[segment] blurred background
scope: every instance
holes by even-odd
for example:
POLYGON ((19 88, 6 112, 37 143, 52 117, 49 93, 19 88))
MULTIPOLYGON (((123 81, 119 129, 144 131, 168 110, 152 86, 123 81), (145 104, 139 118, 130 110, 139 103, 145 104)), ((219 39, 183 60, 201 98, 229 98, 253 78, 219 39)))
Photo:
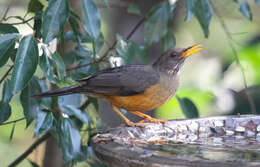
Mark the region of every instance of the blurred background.
MULTIPOLYGON (((182 69, 181 74, 180 87, 176 94, 182 98, 187 97, 195 104, 199 112, 200 117, 231 114, 252 114, 246 91, 251 96, 256 114, 260 113, 260 16, 260 4, 257 4, 252 1, 248 1, 250 5, 253 17, 252 21, 245 18, 239 11, 239 5, 231 0, 226 0, 218 1, 213 1, 215 7, 220 11, 222 18, 225 22, 231 34, 232 40, 228 38, 218 18, 213 14, 209 29, 209 37, 205 38, 202 30, 197 20, 194 18, 187 22, 184 21, 186 14, 185 1, 181 1, 177 2, 177 8, 174 12, 174 23, 172 26, 176 41, 176 47, 187 47, 196 44, 202 44, 204 49, 199 53, 189 58, 182 69), (244 80, 241 69, 236 61, 228 40, 230 40, 236 50, 245 76, 244 80), (245 79, 248 89, 245 90, 245 79)), ((95 1, 101 14, 102 22, 102 29, 107 43, 112 43, 115 39, 115 33, 125 37, 141 18, 127 12, 127 8, 133 3, 138 4, 143 14, 147 13, 152 6, 158 2, 158 0, 133 0, 126 1, 120 0, 102 1, 95 1), (105 3, 111 3, 111 7, 106 7, 105 3)), ((26 149, 33 141, 33 126, 26 127, 25 121, 16 122, 16 129, 12 140, 10 143, 9 138, 13 125, 0 126, 0 154, 1 166, 6 166, 26 149)), ((177 99, 174 97, 165 104, 149 114, 153 115, 158 118, 169 119, 174 119, 185 118, 178 103, 177 99)), ((28 0, 0 0, 0 18, 3 15, 5 10, 10 3, 12 1, 8 15, 19 15, 23 16, 27 10, 28 0)), ((103 101, 99 101, 101 118, 105 126, 112 127, 120 125, 120 118, 109 108, 109 104, 103 101)), ((155 43, 149 49, 144 59, 137 56, 131 63, 150 63, 160 56, 162 49, 159 43, 155 43)), ((9 120, 19 119, 23 117, 22 108, 17 95, 12 99, 11 106, 13 112, 9 120)), ((40 145, 29 158, 34 161, 41 162, 43 155, 44 145, 40 145)), ((130 39, 139 44, 143 44, 143 27, 142 25, 130 39)), ((17 27, 21 34, 29 34, 33 31, 26 25, 18 25, 17 27)), ((71 1, 75 9, 79 8, 79 0, 71 1)), ((29 166, 29 161, 23 161, 19 166, 24 167, 29 166)), ((4 66, 0 72, 0 76, 2 76, 7 67, 4 66)), ((15 21, 11 19, 7 22, 15 21)), ((46 1, 40 1, 44 4, 46 1)))

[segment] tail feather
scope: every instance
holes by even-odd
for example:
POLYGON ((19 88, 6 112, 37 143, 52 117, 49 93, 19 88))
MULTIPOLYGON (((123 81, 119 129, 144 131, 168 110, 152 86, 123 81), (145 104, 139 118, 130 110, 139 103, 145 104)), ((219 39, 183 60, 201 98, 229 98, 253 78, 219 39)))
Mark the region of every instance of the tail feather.
POLYGON ((72 86, 66 87, 57 89, 55 90, 44 92, 40 94, 36 94, 31 96, 31 97, 36 98, 50 97, 57 96, 61 96, 75 93, 79 93, 77 88, 81 87, 79 86, 81 85, 74 85, 72 86))

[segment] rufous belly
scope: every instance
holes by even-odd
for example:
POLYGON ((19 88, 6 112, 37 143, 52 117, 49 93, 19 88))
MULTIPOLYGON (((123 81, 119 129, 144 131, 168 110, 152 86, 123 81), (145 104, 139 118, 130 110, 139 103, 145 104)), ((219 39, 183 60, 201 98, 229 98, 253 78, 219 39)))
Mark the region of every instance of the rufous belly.
POLYGON ((105 99, 106 99, 112 104, 120 108, 127 109, 125 110, 132 111, 147 111, 152 110, 163 104, 167 101, 174 95, 175 91, 176 90, 166 90, 159 85, 161 84, 156 84, 147 89, 143 94, 139 94, 131 96, 106 96, 105 99))

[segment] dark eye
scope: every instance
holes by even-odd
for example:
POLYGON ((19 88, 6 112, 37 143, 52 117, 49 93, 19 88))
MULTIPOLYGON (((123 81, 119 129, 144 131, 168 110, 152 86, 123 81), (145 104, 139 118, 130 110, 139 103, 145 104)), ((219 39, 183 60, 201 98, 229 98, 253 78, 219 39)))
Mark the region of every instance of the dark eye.
POLYGON ((177 55, 177 53, 171 53, 171 57, 176 57, 177 55))

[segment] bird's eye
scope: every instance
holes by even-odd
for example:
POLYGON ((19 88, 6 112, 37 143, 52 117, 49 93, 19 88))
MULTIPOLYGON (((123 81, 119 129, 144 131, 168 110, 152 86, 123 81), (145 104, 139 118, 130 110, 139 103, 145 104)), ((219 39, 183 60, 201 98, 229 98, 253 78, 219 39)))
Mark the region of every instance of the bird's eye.
POLYGON ((177 53, 171 53, 171 57, 176 57, 177 55, 177 53))

